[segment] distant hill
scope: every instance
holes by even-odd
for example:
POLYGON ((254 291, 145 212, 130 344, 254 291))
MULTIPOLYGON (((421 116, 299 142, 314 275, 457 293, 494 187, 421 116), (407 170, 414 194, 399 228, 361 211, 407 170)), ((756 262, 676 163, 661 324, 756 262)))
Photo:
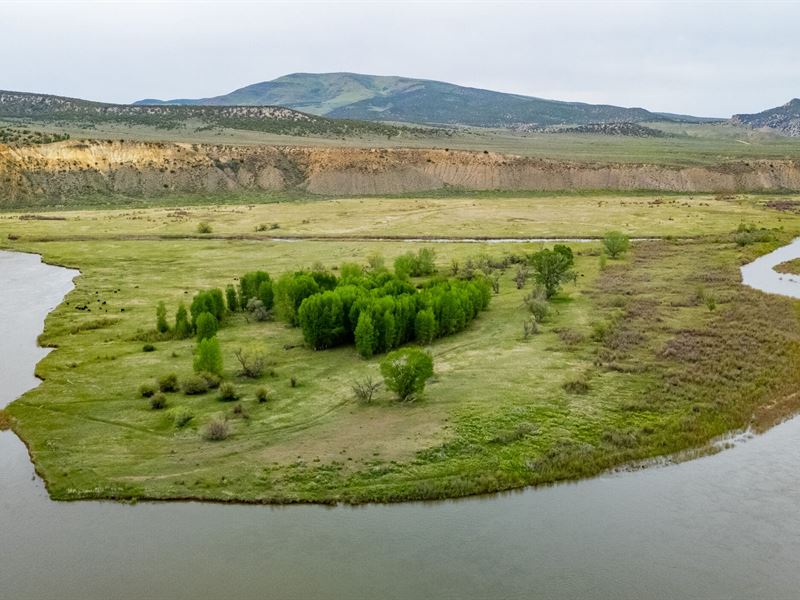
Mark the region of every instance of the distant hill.
POLYGON ((184 106, 162 105, 158 106, 109 104, 51 95, 0 90, 0 119, 77 124, 83 126, 91 126, 98 123, 115 123, 150 126, 163 129, 176 129, 190 126, 196 128, 225 128, 258 131, 286 135, 351 136, 374 135, 394 137, 402 134, 435 133, 435 130, 394 126, 381 123, 330 119, 279 106, 184 106))
POLYGON ((782 106, 770 109, 754 114, 738 114, 733 116, 731 120, 734 124, 756 128, 767 128, 788 136, 796 137, 800 137, 800 98, 795 98, 782 106))
POLYGON ((489 127, 549 126, 562 124, 579 125, 594 123, 633 122, 664 120, 699 122, 707 120, 702 118, 651 112, 644 109, 559 101, 460 86, 437 81, 390 76, 379 76, 348 73, 295 73, 272 80, 247 86, 225 95, 200 99, 179 99, 166 101, 151 99, 137 101, 137 105, 249 106, 262 105, 278 105, 333 118, 343 118, 370 121, 401 122, 489 127))

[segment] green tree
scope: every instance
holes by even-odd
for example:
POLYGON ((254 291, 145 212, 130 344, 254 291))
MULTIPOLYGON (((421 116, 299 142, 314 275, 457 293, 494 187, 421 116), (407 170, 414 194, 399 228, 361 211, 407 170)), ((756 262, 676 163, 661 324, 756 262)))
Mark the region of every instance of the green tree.
POLYGON ((376 333, 372 318, 368 311, 363 311, 359 314, 357 325, 355 329, 355 343, 358 353, 365 358, 369 358, 374 354, 376 347, 376 333))
POLYGON ((429 308, 420 311, 417 313, 415 321, 415 338, 418 343, 423 344, 428 344, 432 342, 436 334, 437 326, 435 316, 432 310, 429 308))
POLYGON ((302 272, 296 273, 287 273, 281 276, 275 287, 275 306, 278 313, 281 318, 295 327, 298 323, 297 313, 302 302, 306 298, 320 291, 318 284, 310 274, 302 272))
POLYGON ((238 296, 236 290, 233 285, 228 285, 225 291, 228 311, 235 312, 239 310, 239 301, 238 296))
POLYGON ((203 312, 198 317, 196 321, 196 333, 198 341, 215 337, 218 330, 218 321, 210 312, 203 312))
POLYGON ((423 392, 427 380, 433 375, 433 360, 430 354, 417 348, 404 348, 390 353, 381 361, 380 368, 386 387, 395 392, 400 400, 406 400, 423 392))
POLYGON ((164 302, 160 301, 157 307, 156 313, 157 319, 157 329, 159 333, 165 333, 169 331, 169 326, 167 320, 167 310, 164 302))
POLYGON ((544 287, 548 299, 555 295, 558 291, 563 283, 574 279, 575 275, 571 270, 573 260, 562 251, 544 249, 531 256, 530 261, 534 269, 534 281, 544 287))
POLYGON ((257 294, 257 298, 261 301, 264 306, 265 310, 269 310, 273 307, 274 301, 274 294, 272 281, 268 279, 261 282, 258 287, 257 294))
POLYGON ((603 238, 603 245, 606 252, 612 259, 617 257, 624 253, 629 249, 630 243, 629 237, 620 231, 608 231, 603 238))
POLYGON ((212 373, 221 377, 223 369, 223 362, 222 355, 219 343, 216 337, 203 339, 198 343, 195 354, 193 365, 194 371, 198 373, 212 373))
POLYGON ((315 350, 319 350, 331 347, 339 343, 344 334, 342 301, 339 295, 332 291, 328 291, 321 294, 315 294, 304 299, 298 311, 298 319, 306 342, 315 350))
POLYGON ((181 302, 176 312, 175 321, 175 336, 180 339, 184 339, 192 335, 192 328, 190 323, 189 323, 187 310, 183 302, 181 302))
MULTIPOLYGON (((269 274, 263 271, 249 272, 240 277, 240 297, 239 302, 240 306, 245 307, 252 298, 259 298, 264 302, 259 293, 259 289, 262 284, 267 281, 271 281, 269 274)), ((265 303, 265 307, 268 311, 272 306, 272 297, 269 297, 270 303, 265 303)))

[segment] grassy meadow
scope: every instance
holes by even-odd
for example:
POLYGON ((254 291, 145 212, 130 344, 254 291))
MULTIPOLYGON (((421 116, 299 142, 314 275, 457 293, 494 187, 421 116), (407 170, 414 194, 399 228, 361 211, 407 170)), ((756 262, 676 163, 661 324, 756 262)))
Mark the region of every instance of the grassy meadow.
POLYGON ((25 443, 53 498, 180 499, 257 502, 367 502, 454 497, 588 476, 625 463, 702 446, 715 436, 754 423, 765 426, 798 407, 794 394, 800 382, 800 327, 796 301, 762 294, 739 284, 738 266, 790 239, 800 228, 800 216, 770 207, 768 198, 754 196, 496 195, 458 197, 349 199, 232 205, 0 214, 0 248, 41 253, 46 262, 81 269, 75 290, 49 315, 40 343, 57 348, 36 367, 44 382, 8 407, 5 416, 25 443), (514 265, 500 272, 500 287, 487 310, 463 332, 431 343, 435 375, 419 400, 399 403, 382 387, 371 404, 357 403, 350 385, 367 374, 377 378, 380 355, 364 361, 351 346, 315 352, 304 345, 301 331, 278 321, 255 322, 236 312, 219 331, 227 379, 242 393, 239 402, 220 402, 215 392, 197 396, 168 393, 166 410, 151 410, 138 387, 173 371, 181 379, 191 374, 194 341, 155 338, 155 305, 164 300, 171 314, 201 288, 225 286, 247 271, 263 269, 274 275, 319 263, 330 269, 380 253, 388 261, 412 248, 434 247, 440 272, 448 273, 452 263, 536 251, 542 244, 380 241, 376 237, 594 237, 619 228, 638 240, 620 260, 603 259, 600 242, 572 243, 578 276, 551 301, 550 314, 537 333, 525 339, 522 324, 530 315, 523 300, 533 284, 517 290, 514 265), (238 377, 235 349, 263 349, 269 360, 267 375, 256 381, 238 377), (733 231, 743 222, 772 230, 771 240, 737 246, 733 231), (226 418, 232 434, 224 441, 210 442, 201 435, 204 425, 216 418, 226 418), (179 428, 173 418, 179 408, 191 413, 191 421, 179 428), (268 388, 268 402, 256 402, 256 389, 268 388), (211 234, 198 234, 199 222, 210 224, 211 234))

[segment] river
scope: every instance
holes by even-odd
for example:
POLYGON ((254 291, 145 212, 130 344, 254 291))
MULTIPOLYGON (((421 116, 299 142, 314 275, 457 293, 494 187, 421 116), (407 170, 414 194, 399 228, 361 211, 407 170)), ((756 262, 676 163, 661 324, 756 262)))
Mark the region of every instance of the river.
MULTIPOLYGON (((608 475, 575 483, 456 501, 351 507, 294 506, 280 507, 176 503, 141 503, 133 506, 107 502, 50 502, 22 444, 12 432, 0 432, 0 597, 8 600, 266 598, 328 599, 519 598, 667 599, 796 598, 800 592, 800 484, 800 418, 795 418, 757 437, 743 435, 732 449, 685 463, 608 475)), ((37 383, 31 370, 45 352, 34 344, 44 317, 70 289, 74 272, 41 264, 37 256, 0 252, 0 307, 1 407, 37 383)), ((743 269, 743 278, 750 286, 773 280, 770 259, 762 257, 759 269, 743 269)), ((799 241, 785 254, 800 257, 799 241)), ((792 295, 800 296, 800 282, 795 282, 792 295)))

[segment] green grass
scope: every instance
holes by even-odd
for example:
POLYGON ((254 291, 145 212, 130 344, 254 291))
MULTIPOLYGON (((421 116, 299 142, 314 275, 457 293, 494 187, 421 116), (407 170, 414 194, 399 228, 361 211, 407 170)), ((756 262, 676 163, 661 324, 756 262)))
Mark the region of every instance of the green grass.
MULTIPOLYGON (((592 475, 610 467, 702 445, 713 437, 756 420, 765 424, 796 408, 793 394, 800 382, 800 331, 795 301, 762 294, 739 285, 738 265, 780 242, 737 248, 730 233, 743 218, 774 229, 784 242, 798 226, 795 216, 766 208, 760 199, 701 200, 649 205, 650 198, 556 197, 549 198, 465 200, 452 214, 427 199, 303 203, 194 209, 172 221, 163 210, 62 212, 67 221, 21 220, 11 213, 0 218, 0 247, 40 252, 47 262, 81 268, 76 288, 48 318, 41 343, 58 347, 36 367, 44 382, 7 408, 53 498, 180 499, 259 502, 362 502, 454 497, 592 475), (168 393, 166 410, 151 410, 138 387, 168 373, 190 376, 194 341, 161 339, 154 332, 156 303, 165 300, 171 312, 198 289, 226 284, 245 271, 263 268, 275 275, 320 261, 330 268, 380 252, 389 260, 421 244, 368 241, 299 241, 291 243, 238 239, 262 220, 282 223, 279 232, 381 235, 385 230, 433 236, 481 231, 506 235, 516 230, 509 216, 514 209, 537 217, 525 221, 525 234, 569 231, 571 235, 590 235, 625 215, 642 214, 630 233, 680 233, 696 237, 637 242, 628 256, 600 267, 599 243, 575 244, 578 280, 554 300, 552 314, 539 333, 523 341, 524 295, 513 283, 514 268, 506 270, 490 307, 463 333, 434 342, 435 376, 418 402, 398 403, 382 388, 371 404, 358 404, 350 387, 354 380, 377 375, 380 357, 365 361, 351 347, 315 352, 303 346, 301 332, 278 322, 246 322, 243 315, 233 315, 219 332, 227 376, 243 399, 220 403, 215 392, 196 396, 168 393), (234 351, 241 346, 265 350, 269 358, 268 373, 257 381, 237 377, 234 351), (194 229, 200 217, 229 239, 180 239, 194 229), (220 442, 203 439, 206 424, 227 417, 230 437, 220 442), (717 300, 712 312, 700 298, 708 294, 717 300), (256 400, 260 387, 268 389, 268 402, 256 400), (157 234, 153 239, 134 239, 140 232, 157 234), (144 342, 153 343, 156 351, 142 352, 144 342), (192 416, 178 427, 177 414, 192 416)), ((536 250, 540 244, 479 244, 437 243, 437 265, 445 272, 454 258, 462 264, 471 256, 536 250)))

